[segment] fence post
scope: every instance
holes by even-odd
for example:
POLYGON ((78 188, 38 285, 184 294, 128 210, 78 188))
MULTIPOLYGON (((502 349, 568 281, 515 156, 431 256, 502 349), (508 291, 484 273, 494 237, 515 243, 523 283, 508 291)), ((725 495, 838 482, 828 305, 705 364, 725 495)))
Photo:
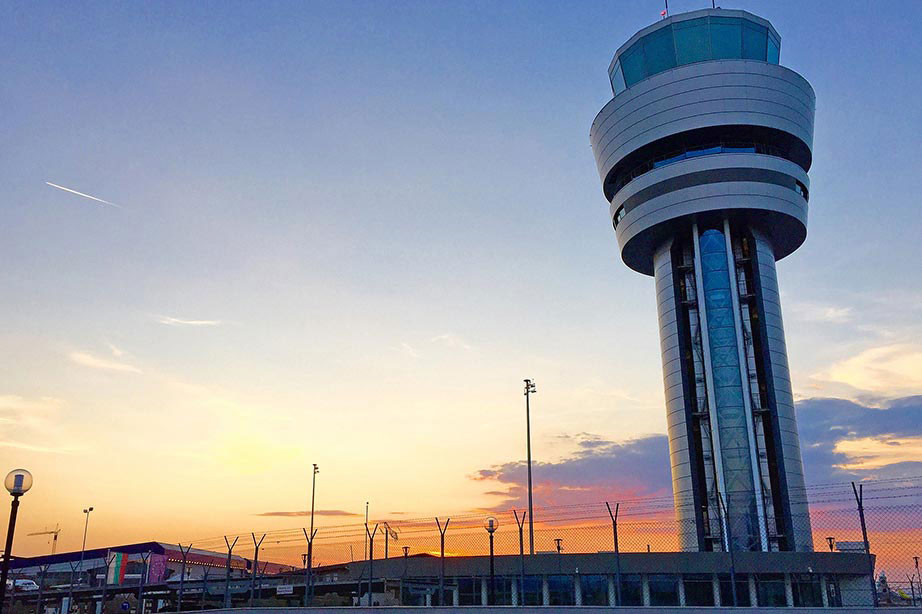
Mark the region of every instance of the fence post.
POLYGON ((366 522, 365 527, 369 545, 368 551, 369 555, 368 566, 369 570, 368 597, 367 605, 373 608, 373 550, 374 538, 378 528, 378 524, 375 524, 373 531, 369 531, 368 525, 366 522))
MULTIPOLYGON (((71 570, 70 579, 70 583, 68 589, 67 604, 67 612, 63 614, 69 614, 73 607, 73 601, 74 579, 75 573, 79 564, 75 564, 72 562, 67 562, 71 570)), ((12 594, 11 596, 11 604, 12 602, 12 594)), ((63 611, 63 605, 62 608, 63 611)))
POLYGON ((872 594, 874 607, 879 607, 879 602, 874 574, 874 562, 870 550, 863 504, 863 484, 856 486, 855 482, 851 482, 853 491, 857 504, 858 511, 864 546, 867 557, 867 561, 869 573, 869 578, 872 594))
POLYGON ((440 607, 444 606, 444 590, 445 568, 445 534, 451 518, 447 518, 444 526, 442 526, 437 516, 435 519, 440 533, 440 565, 439 588, 439 605, 440 607))
POLYGON ((315 535, 316 536, 318 529, 313 529, 312 534, 308 535, 308 532, 306 528, 302 528, 306 540, 308 545, 308 550, 305 562, 306 566, 306 571, 305 590, 303 602, 305 607, 307 607, 312 604, 312 546, 315 535))
MULTIPOLYGON (((106 568, 105 577, 103 583, 100 608, 101 614, 105 614, 105 609, 107 594, 107 589, 110 567, 115 557, 107 550, 105 559, 106 563, 106 568)), ((41 614, 42 610, 39 606, 37 609, 37 614, 41 614)))
POLYGON ((40 567, 40 572, 39 589, 37 597, 37 606, 36 608, 37 614, 41 614, 43 612, 42 607, 42 602, 45 576, 48 570, 49 564, 46 564, 40 567))
POLYGON ((142 553, 142 568, 138 592, 138 606, 137 610, 138 614, 144 614, 144 606, 143 593, 148 572, 148 567, 147 563, 151 555, 151 551, 146 553, 142 553))
POLYGON ((231 599, 229 585, 230 579, 232 551, 240 536, 236 536, 232 544, 228 539, 227 536, 224 537, 228 551, 226 562, 225 587, 224 596, 224 607, 229 610, 231 606, 231 599))
POLYGON ((255 532, 250 534, 254 544, 254 553, 253 570, 251 576, 251 585, 249 599, 249 606, 252 607, 254 602, 254 597, 258 573, 258 561, 259 549, 266 535, 265 532, 262 537, 257 541, 255 537, 255 532))
POLYGON ((730 576, 732 603, 732 607, 737 607, 739 602, 737 591, 737 583, 731 523, 727 506, 720 492, 716 492, 718 507, 718 514, 722 514, 725 533, 725 548, 729 555, 730 559, 730 576))
POLYGON ((209 570, 208 570, 207 566, 203 565, 202 593, 200 603, 200 609, 204 611, 205 607, 206 595, 208 591, 208 587, 207 583, 209 570))
MULTIPOLYGON (((182 605, 184 590, 184 585, 187 557, 188 552, 191 550, 192 543, 189 544, 188 548, 184 548, 179 542, 178 545, 182 555, 181 570, 180 583, 178 595, 178 600, 177 611, 182 612, 182 605)), ((107 571, 108 569, 108 563, 107 565, 107 571)))
POLYGON ((524 525, 528 511, 523 511, 523 515, 520 520, 515 509, 513 510, 519 533, 520 557, 520 573, 519 592, 520 595, 519 602, 520 607, 525 605, 525 568, 524 545, 524 525))
POLYGON ((620 503, 616 503, 614 514, 608 502, 605 503, 612 521, 614 550, 615 555, 616 573, 616 583, 615 587, 616 605, 620 606, 622 604, 621 593, 622 582, 621 578, 620 555, 617 522, 620 503))

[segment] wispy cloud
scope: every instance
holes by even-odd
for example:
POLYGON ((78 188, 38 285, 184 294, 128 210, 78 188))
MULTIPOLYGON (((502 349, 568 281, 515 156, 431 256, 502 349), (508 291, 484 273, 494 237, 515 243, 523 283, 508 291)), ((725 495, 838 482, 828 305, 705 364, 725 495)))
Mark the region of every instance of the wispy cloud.
POLYGON ((202 320, 184 319, 167 316, 154 316, 157 321, 163 324, 171 326, 207 327, 218 326, 222 324, 222 321, 218 320, 202 320))
POLYGON ((453 333, 443 333, 430 339, 430 343, 438 343, 450 348, 462 349, 469 351, 473 349, 463 338, 453 333))
POLYGON ((125 353, 123 350, 111 343, 109 343, 108 346, 111 352, 114 357, 119 358, 123 357, 125 353))
POLYGON ((843 384, 857 390, 877 395, 892 397, 922 392, 922 347, 910 344, 892 344, 869 348, 849 358, 839 361, 826 369, 811 376, 813 380, 843 384))
POLYGON ((8 448, 28 451, 32 452, 49 453, 65 454, 73 452, 73 449, 63 448, 55 448, 30 444, 16 441, 0 441, 0 448, 8 448))
POLYGON ((412 358, 419 358, 420 354, 408 343, 404 342, 401 342, 400 347, 401 352, 408 356, 412 358))
MULTIPOLYGON (((308 509, 303 511, 281 511, 263 512, 255 515, 265 517, 301 517, 310 516, 311 513, 308 509)), ((360 516, 360 514, 336 509, 331 509, 327 510, 317 510, 313 513, 318 516, 345 517, 360 516)))
POLYGON ((75 351, 70 353, 69 357, 71 361, 79 365, 96 369, 122 372, 137 373, 142 373, 141 369, 125 363, 98 357, 86 352, 75 351))
POLYGON ((43 453, 70 453, 76 451, 75 447, 68 443, 69 438, 62 430, 61 421, 57 413, 67 404, 61 399, 50 397, 27 398, 17 395, 0 395, 0 449, 4 448, 43 453), (41 444, 31 443, 39 440, 41 444))
POLYGON ((852 308, 808 302, 788 302, 785 306, 787 311, 792 317, 802 321, 811 322, 822 322, 838 324, 842 324, 852 320, 852 308))
POLYGON ((46 185, 70 193, 104 204, 118 208, 122 208, 121 205, 81 192, 56 184, 45 181, 46 185))

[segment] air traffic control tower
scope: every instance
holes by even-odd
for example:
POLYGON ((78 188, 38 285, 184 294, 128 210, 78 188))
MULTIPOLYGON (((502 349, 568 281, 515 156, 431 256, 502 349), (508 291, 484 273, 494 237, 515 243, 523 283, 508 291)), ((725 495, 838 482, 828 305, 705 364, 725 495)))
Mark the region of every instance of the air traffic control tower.
POLYGON ((768 21, 742 10, 707 9, 671 16, 639 31, 616 51, 609 70, 614 96, 592 123, 590 138, 623 262, 637 272, 654 277, 660 333, 673 489, 683 551, 811 551, 813 547, 783 328, 775 264, 805 242, 815 98, 811 85, 799 74, 779 64, 780 37, 768 21))

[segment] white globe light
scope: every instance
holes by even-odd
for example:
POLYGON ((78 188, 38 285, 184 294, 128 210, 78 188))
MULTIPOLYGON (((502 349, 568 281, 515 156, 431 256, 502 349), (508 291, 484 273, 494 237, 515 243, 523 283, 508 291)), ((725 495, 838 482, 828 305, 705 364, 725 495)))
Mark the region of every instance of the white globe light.
POLYGON ((32 475, 28 470, 22 469, 15 469, 6 476, 4 484, 6 489, 14 496, 20 496, 26 493, 33 485, 33 479, 32 475))

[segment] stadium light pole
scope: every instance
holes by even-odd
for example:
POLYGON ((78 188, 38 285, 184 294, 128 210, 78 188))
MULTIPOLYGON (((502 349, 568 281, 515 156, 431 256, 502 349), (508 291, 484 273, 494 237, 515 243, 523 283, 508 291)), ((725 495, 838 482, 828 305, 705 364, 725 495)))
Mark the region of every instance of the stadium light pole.
POLYGON ((31 488, 33 481, 31 473, 24 469, 17 469, 10 472, 5 478, 4 485, 12 497, 10 516, 2 564, 2 571, 0 571, 0 611, 4 603, 9 567, 9 562, 11 557, 12 545, 19 504, 19 498, 31 488))
POLYGON ((533 521, 534 517, 533 508, 532 465, 530 430, 530 394, 535 393, 536 389, 534 381, 530 379, 525 379, 524 394, 526 398, 526 425, 527 447, 527 478, 529 535, 530 555, 534 555, 534 530, 533 521))
MULTIPOLYGON (((88 526, 89 515, 94 509, 94 507, 90 506, 82 510, 85 515, 85 525, 79 563, 80 576, 82 576, 88 526)), ((72 606, 74 583, 72 572, 70 584, 68 588, 68 610, 70 610, 72 606)))
POLYGON ((304 589, 309 593, 308 604, 311 605, 313 596, 312 559, 313 554, 312 549, 313 540, 315 535, 314 522, 315 498, 316 480, 316 476, 319 472, 318 464, 313 463, 312 482, 311 505, 310 528, 310 534, 311 538, 308 542, 307 564, 308 580, 308 586, 304 589))
POLYGON ((313 534, 314 526, 315 495, 316 483, 316 476, 319 472, 318 464, 314 463, 313 466, 312 487, 311 500, 311 518, 310 523, 311 534, 313 534))

